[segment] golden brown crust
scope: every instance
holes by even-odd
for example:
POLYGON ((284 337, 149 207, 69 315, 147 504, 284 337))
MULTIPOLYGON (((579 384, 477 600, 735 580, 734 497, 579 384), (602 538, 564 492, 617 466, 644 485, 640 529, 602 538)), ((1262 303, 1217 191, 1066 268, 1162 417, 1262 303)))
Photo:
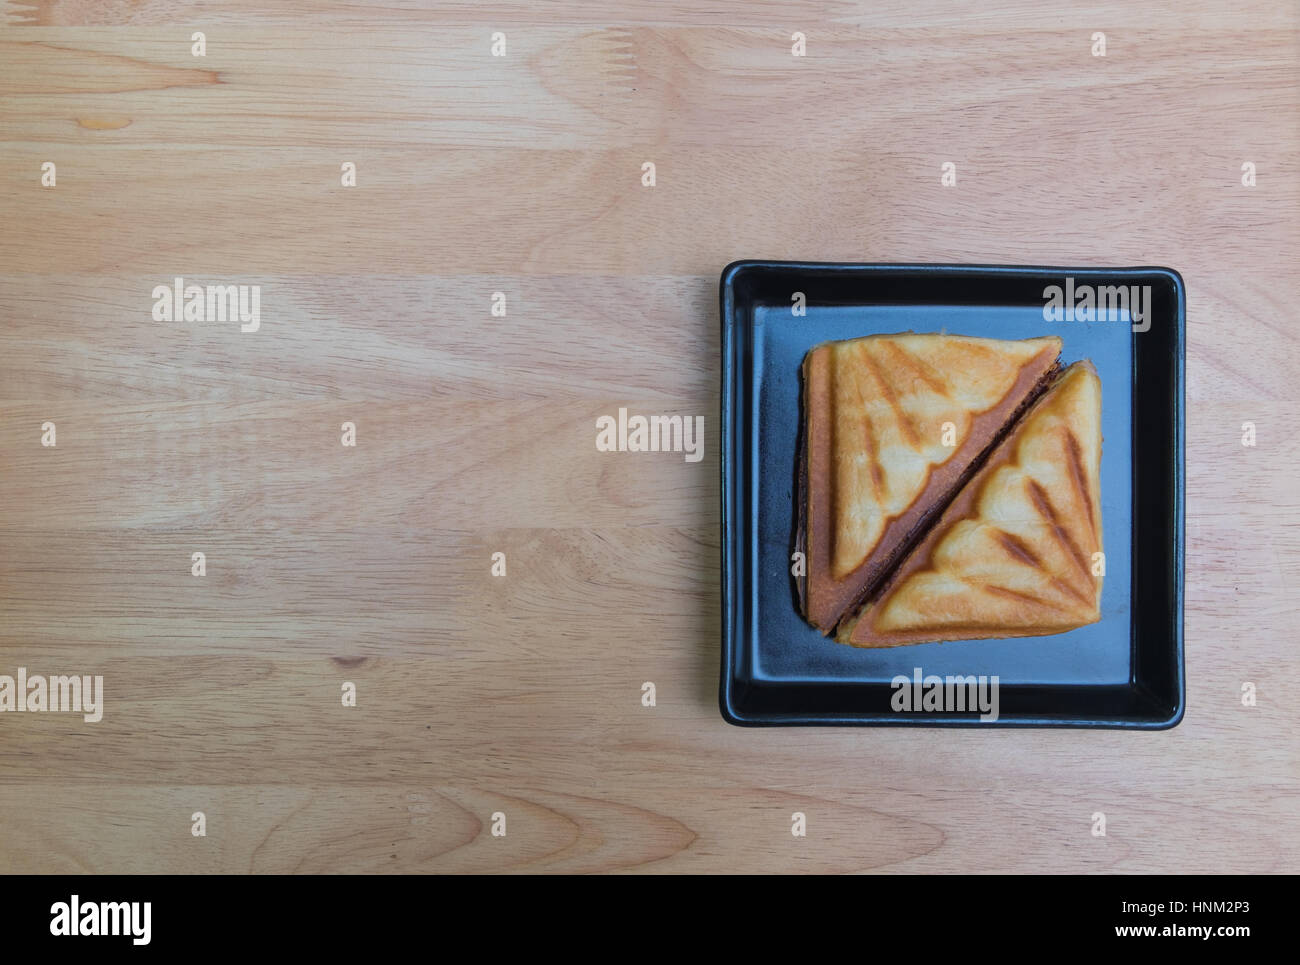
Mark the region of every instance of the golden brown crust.
POLYGON ((944 640, 1022 637, 1061 633, 1099 620, 1102 578, 1094 573, 1094 554, 1103 552, 1100 507, 1100 382, 1090 361, 1070 366, 1054 386, 1039 398, 888 580, 873 603, 841 624, 837 640, 859 647, 885 647, 944 640))
POLYGON ((863 599, 949 499, 1013 417, 1037 391, 1057 366, 1061 342, 1056 337, 1015 342, 952 336, 902 334, 823 344, 810 351, 803 360, 803 433, 800 454, 797 545, 805 554, 807 575, 800 583, 800 604, 807 621, 829 634, 846 611, 863 599), (944 422, 953 422, 958 445, 939 448, 944 422), (879 516, 866 527, 861 519, 879 516), (857 531, 845 536, 856 521, 857 531))

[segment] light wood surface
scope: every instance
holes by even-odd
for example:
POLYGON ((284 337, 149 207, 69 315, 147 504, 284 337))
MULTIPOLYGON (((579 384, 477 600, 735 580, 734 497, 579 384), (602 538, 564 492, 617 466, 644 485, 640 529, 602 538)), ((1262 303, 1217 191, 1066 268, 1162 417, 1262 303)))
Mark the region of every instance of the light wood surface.
POLYGON ((0 871, 180 872, 683 871, 1295 871, 1300 869, 1297 419, 1300 385, 1295 319, 1300 241, 1300 14, 1294 2, 944 5, 926 2, 532 4, 2 2, 0 16, 0 672, 104 674, 104 720, 65 714, 0 714, 0 871), (1173 266, 1188 288, 1187 719, 1171 732, 733 729, 718 715, 718 272, 736 258, 1173 266), (596 452, 593 420, 618 409, 706 416, 705 459, 596 452), (151 289, 179 275, 199 284, 261 284, 261 328, 153 321, 151 289), (957 163, 958 186, 940 187, 941 162, 957 163), (340 446, 341 422, 357 423, 357 448, 340 446), (507 293, 508 317, 490 316, 492 292, 507 293), (191 552, 207 553, 207 577, 190 576, 191 552), (341 706, 342 682, 358 685, 358 707, 341 706), (807 34, 807 57, 790 56, 792 32, 807 34), (339 186, 344 161, 357 164, 357 187, 339 186), (57 447, 39 444, 44 421, 57 423, 57 447), (207 56, 191 56, 192 31, 206 32, 207 56), (496 30, 507 33, 507 57, 488 53, 496 30), (642 682, 657 684, 657 707, 641 706, 642 682), (807 814, 807 837, 791 836, 792 812, 807 814), (57 164, 57 186, 40 185, 42 162, 57 164), (1093 32, 1106 32, 1107 56, 1090 56, 1093 32), (657 185, 641 186, 641 162, 656 163, 657 185), (1244 681, 1258 686, 1258 706, 1241 706, 1244 681), (192 812, 206 813, 207 837, 191 835, 192 812), (1241 185, 1242 162, 1257 164, 1257 186, 1241 185), (1246 420, 1257 424, 1258 446, 1240 445, 1246 420), (507 576, 489 573, 496 551, 507 553, 507 576), (508 815, 505 838, 489 832, 496 811, 508 815))

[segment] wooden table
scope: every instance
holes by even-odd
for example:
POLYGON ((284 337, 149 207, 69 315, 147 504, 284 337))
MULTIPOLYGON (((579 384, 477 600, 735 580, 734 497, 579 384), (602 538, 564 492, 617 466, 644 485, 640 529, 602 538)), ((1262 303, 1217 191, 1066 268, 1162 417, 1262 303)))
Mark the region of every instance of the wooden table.
POLYGON ((725 3, 451 4, 113 2, 4 2, 0 34, 0 453, 0 674, 103 674, 105 702, 99 723, 68 713, 0 713, 0 870, 125 872, 728 871, 1296 871, 1300 854, 1297 604, 1300 500, 1296 469, 1300 361, 1294 333, 1300 224, 1300 14, 1289 2, 973 6, 925 2, 725 3), (719 717, 718 273, 736 258, 1174 266, 1188 287, 1188 715, 1172 732, 733 729, 719 717), (631 411, 706 416, 705 458, 596 451, 595 417, 631 411), (198 285, 261 285, 260 329, 242 334, 236 321, 155 321, 153 288, 179 277, 198 285), (807 837, 790 834, 794 811, 807 814, 807 837), (957 185, 940 185, 943 162, 956 164, 957 185))

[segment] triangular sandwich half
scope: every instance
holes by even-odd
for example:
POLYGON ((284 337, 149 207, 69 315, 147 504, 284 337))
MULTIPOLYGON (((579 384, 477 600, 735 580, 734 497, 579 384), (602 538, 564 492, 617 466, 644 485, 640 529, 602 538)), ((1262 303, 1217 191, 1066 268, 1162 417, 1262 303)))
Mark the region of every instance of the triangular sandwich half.
POLYGON ((876 598, 856 617, 842 622, 837 640, 861 647, 885 647, 926 642, 1055 634, 1096 622, 1100 617, 1102 530, 1099 475, 1101 452, 1101 386, 1094 367, 1087 361, 1072 364, 1052 387, 1036 401, 883 586, 876 598))
POLYGON ((799 473, 799 548, 806 553, 806 577, 800 584, 802 610, 808 622, 828 635, 845 613, 861 603, 929 521, 935 518, 1009 423, 1058 372, 1061 338, 1047 337, 1016 341, 949 335, 903 333, 820 344, 806 355, 803 365, 803 440, 799 473))

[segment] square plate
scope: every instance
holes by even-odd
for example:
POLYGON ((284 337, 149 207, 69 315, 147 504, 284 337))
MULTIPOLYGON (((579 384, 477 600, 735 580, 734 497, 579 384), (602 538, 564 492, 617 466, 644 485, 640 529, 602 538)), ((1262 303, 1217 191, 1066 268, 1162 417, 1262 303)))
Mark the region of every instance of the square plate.
POLYGON ((742 725, 1084 726, 1159 729, 1176 726, 1184 712, 1183 600, 1184 482, 1184 285, 1177 272, 1164 268, 1068 268, 1001 266, 847 264, 740 261, 726 267, 721 275, 722 355, 722 579, 723 635, 720 709, 727 721, 742 725), (1055 334, 1063 337, 1062 363, 1091 358, 1102 380, 1102 511, 1106 559, 1100 622, 1054 636, 923 644, 880 649, 856 649, 824 638, 800 617, 792 572, 802 361, 807 350, 824 341, 908 330, 1013 339, 1055 334), (979 712, 894 711, 895 679, 922 676, 998 677, 998 718, 981 721, 979 712), (1134 286, 1148 308, 1140 320, 1121 307, 1108 318, 1087 315, 1083 286, 1134 286), (1080 305, 1057 320, 1047 292, 1052 285, 1062 290, 1054 305, 1080 305))

